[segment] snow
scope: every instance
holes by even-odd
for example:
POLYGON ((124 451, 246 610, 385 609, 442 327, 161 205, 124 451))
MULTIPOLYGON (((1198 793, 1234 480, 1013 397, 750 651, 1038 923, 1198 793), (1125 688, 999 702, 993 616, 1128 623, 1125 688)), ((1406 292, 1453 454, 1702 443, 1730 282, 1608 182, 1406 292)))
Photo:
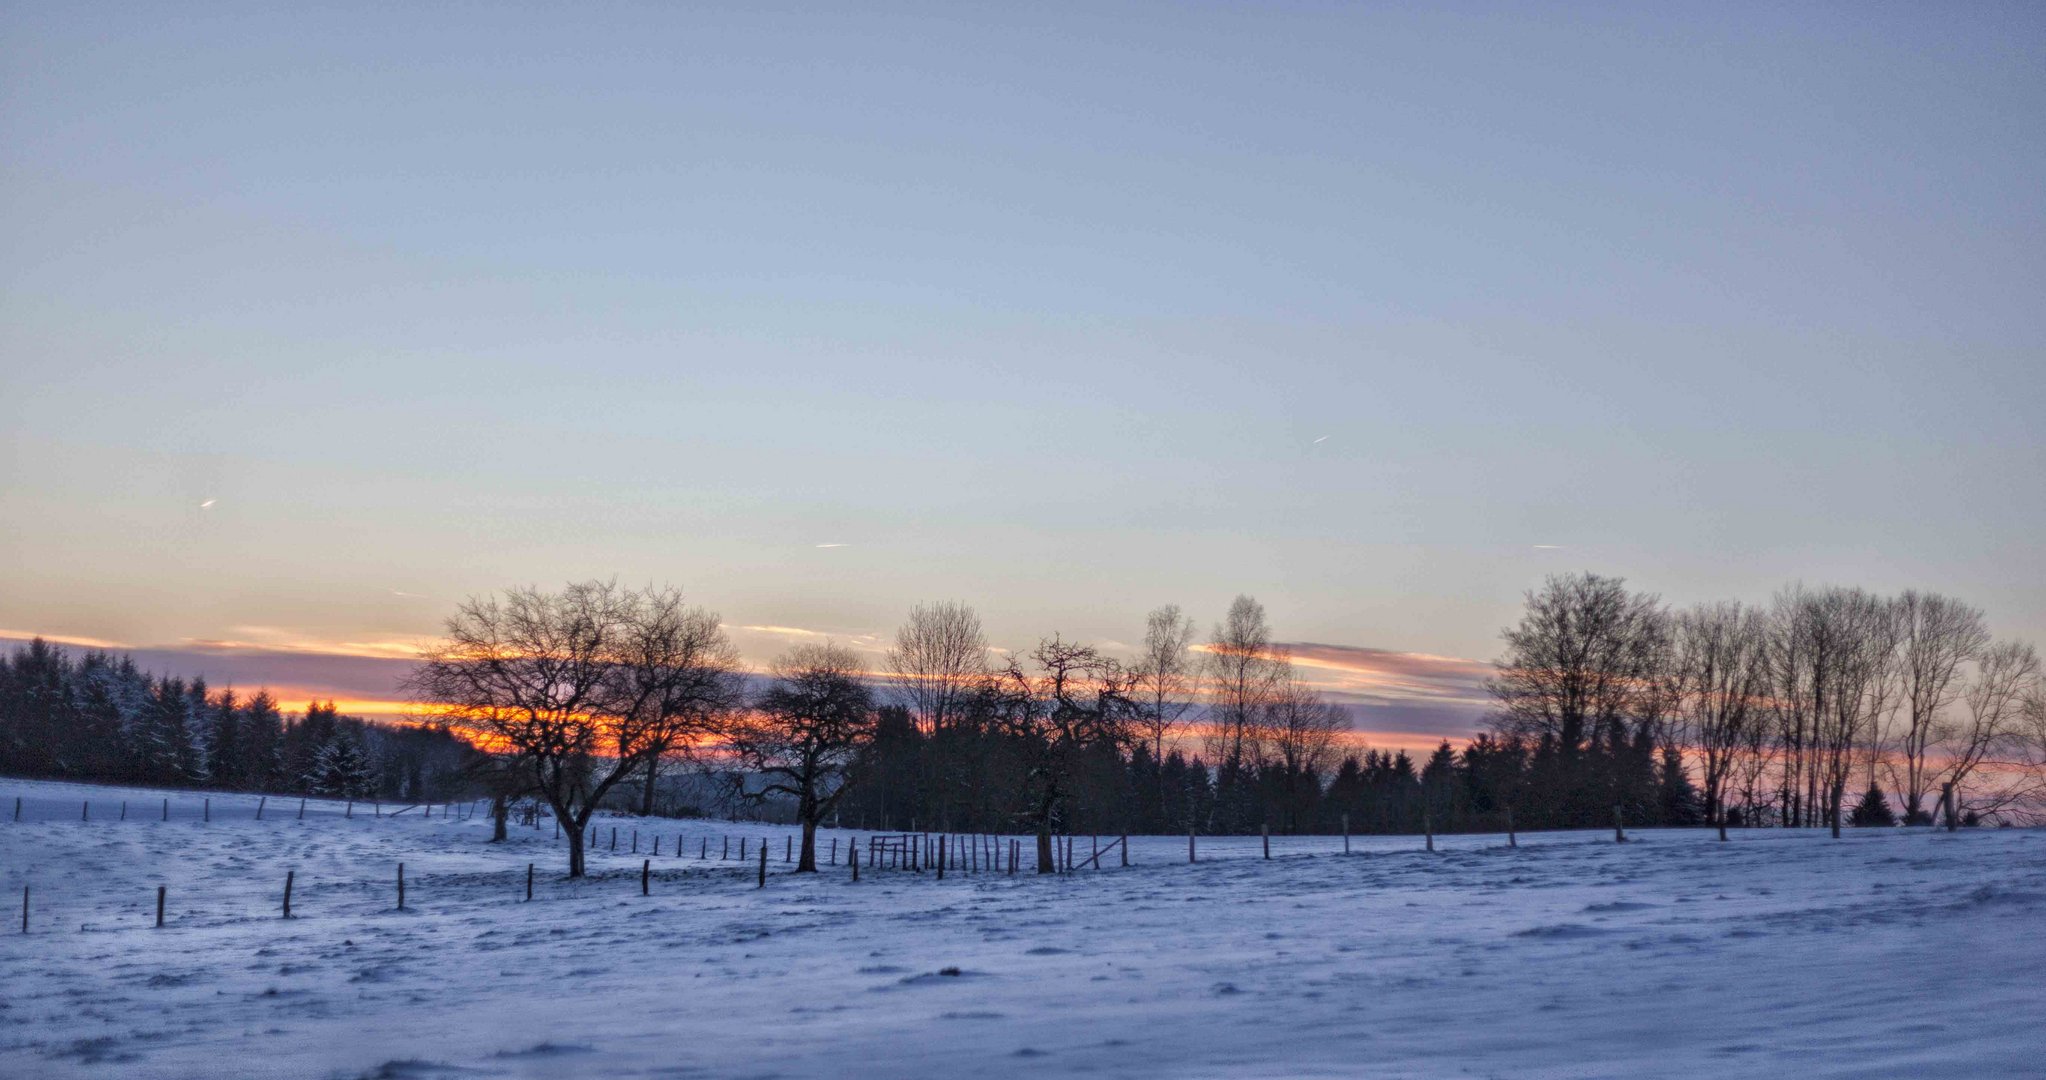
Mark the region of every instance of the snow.
POLYGON ((0 895, 13 905, 0 935, 0 1077, 952 1077, 1089 1074, 1112 1077, 2038 1076, 2046 1053, 2039 988, 2046 955, 2046 834, 2029 830, 1806 832, 1634 831, 1624 846, 1602 833, 1443 837, 1431 856, 1417 838, 1359 838, 1346 858, 1339 838, 1275 838, 1268 863, 1256 837, 1201 841, 1201 863, 1186 865, 1184 837, 1134 838, 1133 865, 1058 877, 888 873, 789 875, 780 860, 786 829, 750 824, 602 819, 600 829, 663 835, 650 898, 639 895, 640 855, 594 851, 590 880, 562 880, 563 850, 547 824, 492 847, 485 818, 343 815, 343 804, 271 799, 257 822, 254 797, 215 794, 205 823, 199 796, 152 791, 0 780, 0 815, 23 798, 21 822, 0 816, 0 895), (754 889, 755 864, 717 859, 725 836, 770 839, 770 883, 754 889), (296 870, 292 920, 277 917, 286 870, 296 870), (152 929, 156 885, 169 886, 167 927, 152 929), (17 934, 22 884, 32 885, 30 934, 17 934), (394 910, 397 862, 406 863, 407 910, 394 910), (535 901, 523 902, 526 863, 540 864, 535 901))

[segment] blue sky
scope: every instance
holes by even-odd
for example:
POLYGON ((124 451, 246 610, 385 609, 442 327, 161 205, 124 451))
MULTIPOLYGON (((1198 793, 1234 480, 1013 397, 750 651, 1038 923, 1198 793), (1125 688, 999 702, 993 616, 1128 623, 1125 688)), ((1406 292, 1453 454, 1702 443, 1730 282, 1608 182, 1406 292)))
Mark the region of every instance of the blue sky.
MULTIPOLYGON (((1524 588, 1557 569, 1615 572, 1674 601, 1763 598, 1789 579, 1948 590, 1986 607, 1999 633, 2045 640, 2046 204, 2046 12, 2036 5, 1441 5, 1090 5, 446 7, 8 4, 0 14, 0 628, 167 647, 225 641, 298 649, 418 641, 463 594, 600 575, 679 584, 732 622, 878 640, 917 599, 969 600, 1010 648, 1045 633, 1128 642, 1152 605, 1176 600, 1207 624, 1241 591, 1260 597, 1285 640, 1488 659, 1524 588)), ((741 644, 762 661, 787 637, 756 631, 741 644)))

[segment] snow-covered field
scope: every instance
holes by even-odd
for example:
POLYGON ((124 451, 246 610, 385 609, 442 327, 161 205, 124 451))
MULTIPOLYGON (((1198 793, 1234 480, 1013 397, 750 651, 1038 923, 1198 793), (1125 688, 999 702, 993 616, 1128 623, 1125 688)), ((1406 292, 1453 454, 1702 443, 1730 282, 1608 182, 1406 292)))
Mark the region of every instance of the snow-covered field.
POLYGON ((594 853, 591 880, 567 884, 550 825, 491 847, 484 818, 342 816, 342 806, 272 800, 256 822, 254 797, 216 795, 203 823, 200 796, 149 791, 0 780, 0 815, 24 799, 20 824, 0 816, 0 884, 14 907, 0 937, 0 1077, 930 1077, 1088 1074, 1139 1077, 2042 1076, 2046 1058, 2046 835, 2033 831, 1790 833, 1639 832, 1619 846, 1604 832, 1444 839, 1432 856, 1414 838, 1360 838, 1347 858, 1337 838, 1275 839, 1273 861, 1259 859, 1258 840, 1203 841, 1199 865, 1186 865, 1184 837, 1136 839, 1133 866, 1052 878, 888 873, 787 875, 778 827, 602 819, 662 842, 650 898, 639 895, 640 855, 594 853), (754 889, 754 864, 717 858, 724 836, 772 839, 769 886, 754 889), (292 920, 277 917, 286 870, 296 870, 292 920), (169 886, 167 926, 153 930, 156 885, 169 886), (30 933, 18 934, 22 885, 32 886, 30 933), (394 910, 397 862, 406 863, 407 910, 394 910), (535 901, 523 903, 526 863, 540 864, 535 901))

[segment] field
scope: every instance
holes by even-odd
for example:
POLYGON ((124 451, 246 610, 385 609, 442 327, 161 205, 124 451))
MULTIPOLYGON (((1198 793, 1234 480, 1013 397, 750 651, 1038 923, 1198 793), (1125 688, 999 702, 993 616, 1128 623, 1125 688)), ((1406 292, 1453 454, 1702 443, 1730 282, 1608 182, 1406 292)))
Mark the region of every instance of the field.
POLYGON ((1187 865, 1184 837, 1135 838, 1131 865, 1056 877, 873 872, 792 876, 782 862, 784 828, 602 818, 589 880, 561 880, 562 848, 546 824, 488 846, 488 822, 331 804, 270 800, 258 822, 255 797, 194 794, 0 780, 0 816, 22 798, 21 821, 0 820, 0 885, 16 906, 0 940, 0 1076, 33 1077, 950 1077, 1084 1074, 1115 1077, 2037 1076, 2046 1048, 2040 988, 2046 967, 2046 834, 2025 830, 1738 833, 1723 845, 1704 832, 1577 833, 1440 838, 1434 855, 1416 838, 1304 838, 1276 839, 1268 862, 1255 839, 1202 840, 1201 863, 1187 865), (755 888, 756 863, 718 857, 742 838, 771 845, 767 888, 755 888), (640 854, 604 850, 612 826, 640 830, 640 854), (645 897, 639 871, 657 829, 663 844, 645 897), (294 872, 293 919, 279 918, 286 871, 294 872), (166 926, 153 929, 157 886, 168 886, 166 926), (18 934, 22 886, 30 886, 30 932, 18 934), (406 908, 395 909, 398 862, 406 864, 406 908), (534 901, 524 902, 527 863, 539 868, 534 901))

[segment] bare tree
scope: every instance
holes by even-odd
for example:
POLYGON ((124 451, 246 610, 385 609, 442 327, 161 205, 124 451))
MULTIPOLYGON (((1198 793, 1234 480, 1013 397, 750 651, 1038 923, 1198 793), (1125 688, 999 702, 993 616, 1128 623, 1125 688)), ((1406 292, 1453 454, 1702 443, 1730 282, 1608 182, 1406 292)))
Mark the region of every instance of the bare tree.
POLYGON ((972 608, 956 601, 917 604, 897 632, 895 645, 887 655, 897 679, 896 690, 900 700, 927 736, 936 733, 963 714, 986 673, 988 647, 979 618, 972 608))
POLYGON ((1169 604, 1150 611, 1140 657, 1134 669, 1134 691, 1142 707, 1137 722, 1145 738, 1150 742, 1154 762, 1164 761, 1163 743, 1179 729, 1199 697, 1199 666, 1190 654, 1196 632, 1195 623, 1176 605, 1169 604))
POLYGON ((1768 702, 1767 629, 1761 612, 1733 601, 1700 605, 1678 615, 1674 621, 1673 665, 1678 683, 1682 740, 1699 758, 1707 821, 1725 834, 1729 788, 1746 755, 1759 756, 1756 735, 1764 722, 1768 702))
POLYGON ((2025 767, 2027 713, 2040 691, 2040 660, 2033 645, 2006 640, 1986 647, 1978 654, 1973 673, 1962 692, 1961 714, 1936 726, 1934 752, 1945 762, 1935 779, 1955 786, 1958 814, 1963 807, 1985 817, 2035 798, 2044 777, 2025 767), (1984 782, 1971 790, 1969 783, 1979 779, 1984 782))
POLYGON ((1026 761, 1024 818, 1036 835, 1038 873, 1054 872, 1052 830, 1082 756, 1097 749, 1122 747, 1129 739, 1136 705, 1131 696, 1133 681, 1120 665, 1091 646, 1068 643, 1056 636, 1043 640, 1029 653, 1030 668, 1013 658, 998 677, 1000 707, 996 711, 998 729, 1019 747, 1026 761))
POLYGON ((1492 723, 1501 734, 1550 740, 1563 755, 1575 755, 1594 737, 1644 711, 1643 695, 1663 692, 1656 682, 1662 670, 1668 620, 1657 596, 1628 593, 1623 580, 1589 573, 1548 577, 1541 591, 1528 593, 1521 623, 1501 633, 1508 649, 1487 689, 1500 705, 1492 723))
POLYGON ((710 731, 717 707, 730 699, 733 656, 713 614, 682 608, 680 595, 670 590, 623 591, 613 583, 591 581, 548 593, 529 587, 507 590, 502 598, 470 599, 446 623, 446 638, 428 651, 409 681, 413 694, 453 725, 478 732, 490 749, 512 755, 530 771, 532 790, 549 803, 568 835, 570 877, 584 875, 584 828, 607 793, 655 756, 673 751, 681 740, 710 731))
POLYGON ((1888 769, 1892 785, 1902 797, 1905 823, 1912 825, 1932 821, 1925 801, 1935 786, 1939 767, 1930 754, 1944 715, 1960 695, 1960 671, 1990 642, 1982 610, 1936 593, 1923 593, 1908 590, 1897 600, 1900 638, 1900 668, 1905 726, 1898 736, 1888 769))
POLYGON ((612 665, 622 723, 632 728, 627 738, 646 749, 642 771, 641 814, 652 815, 657 778, 662 762, 669 757, 687 757, 718 733, 725 714, 742 704, 739 655, 726 636, 719 616, 700 607, 684 607, 680 594, 671 589, 649 589, 637 594, 636 614, 620 636, 612 665))
POLYGON ((1266 754, 1260 765, 1279 772, 1287 796, 1280 809, 1279 829, 1296 832, 1306 823, 1301 819, 1302 806, 1311 805, 1310 794, 1319 794, 1320 779, 1335 761, 1338 737, 1351 726, 1346 714, 1299 680, 1289 664, 1282 667, 1272 695, 1260 714, 1258 742, 1266 754))
POLYGON ((1262 713, 1277 688, 1283 669, 1284 652, 1274 647, 1263 606, 1249 596, 1239 595, 1232 603, 1224 622, 1216 627, 1208 647, 1207 678, 1212 697, 1209 710, 1210 728, 1207 740, 1210 760, 1226 775, 1238 773, 1248 764, 1254 764, 1261 751, 1256 743, 1262 713))
POLYGON ((1847 785, 1855 770, 1871 767, 1879 748, 1881 722, 1895 706, 1898 684, 1895 667, 1897 628, 1892 602, 1857 590, 1828 590, 1825 611, 1840 624, 1844 647, 1833 654, 1837 662, 1832 674, 1833 690, 1830 705, 1819 714, 1819 745, 1826 818, 1833 837, 1840 837, 1847 785))
POLYGON ((773 683, 757 697, 753 711, 736 719, 729 728, 729 746, 743 760, 768 779, 759 795, 784 794, 795 799, 802 837, 797 872, 815 872, 816 829, 852 785, 859 752, 873 736, 876 720, 872 695, 860 677, 858 660, 849 649, 828 644, 796 646, 776 660, 771 669, 773 683))

